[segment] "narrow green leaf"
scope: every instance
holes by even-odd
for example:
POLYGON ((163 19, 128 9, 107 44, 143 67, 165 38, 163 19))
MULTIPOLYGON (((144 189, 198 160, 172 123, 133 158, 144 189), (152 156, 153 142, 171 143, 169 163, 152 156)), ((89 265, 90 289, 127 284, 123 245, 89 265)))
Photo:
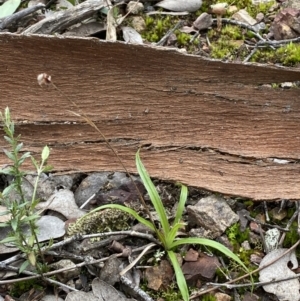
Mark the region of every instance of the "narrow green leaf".
POLYGON ((28 254, 28 259, 31 265, 34 266, 36 265, 36 257, 34 252, 33 251, 28 254))
POLYGON ((28 241, 28 245, 31 247, 34 245, 35 239, 34 235, 33 235, 29 237, 28 241))
POLYGON ((40 218, 40 216, 36 214, 32 214, 34 215, 27 216, 21 220, 23 221, 21 222, 27 222, 35 220, 40 218))
POLYGON ((121 205, 115 204, 109 204, 105 205, 98 207, 95 209, 91 211, 82 217, 81 218, 81 219, 93 213, 101 210, 110 208, 111 209, 118 209, 128 213, 132 215, 133 217, 146 226, 150 229, 154 231, 155 231, 155 229, 151 222, 150 222, 142 217, 135 211, 132 209, 121 205))
POLYGON ((6 215, 10 213, 10 211, 8 210, 4 210, 6 211, 0 211, 0 216, 6 215))
POLYGON ((8 222, 0 222, 0 228, 4 228, 10 226, 10 223, 8 222))
POLYGON ((13 144, 13 139, 9 138, 11 137, 5 136, 4 135, 4 139, 10 144, 13 144))
POLYGON ((17 239, 16 237, 8 237, 0 241, 0 244, 7 243, 15 242, 17 239))
MULTIPOLYGON (((19 6, 21 2, 21 0, 7 0, 0 8, 0 19, 11 15, 14 13, 19 6)), ((7 111, 5 111, 5 117, 7 121, 10 121, 10 114, 9 110, 7 111)))
POLYGON ((23 161, 27 158, 31 156, 30 152, 27 152, 23 154, 20 159, 23 159, 23 161))
POLYGON ((188 301, 189 299, 189 293, 185 278, 183 274, 182 270, 178 262, 176 255, 173 251, 167 251, 168 257, 169 257, 175 272, 177 284, 182 295, 182 297, 184 301, 188 301))
POLYGON ((32 162, 32 163, 36 169, 37 171, 39 168, 39 167, 38 163, 32 155, 30 158, 32 162))
POLYGON ((171 249, 172 248, 172 244, 174 241, 176 237, 178 230, 184 226, 184 224, 180 223, 175 224, 172 228, 171 228, 169 232, 166 236, 166 243, 167 249, 171 249))
POLYGON ((41 156, 43 162, 45 162, 48 158, 50 154, 50 150, 48 146, 47 145, 43 148, 41 156))
POLYGON ((5 149, 3 149, 3 150, 5 154, 11 161, 15 161, 15 157, 13 153, 5 149))
POLYGON ((177 209, 175 218, 173 224, 174 225, 180 222, 185 206, 186 201, 187 199, 188 193, 188 189, 185 185, 181 185, 181 191, 179 203, 177 209))
POLYGON ((19 274, 20 274, 28 267, 30 263, 29 264, 29 260, 27 260, 23 262, 19 269, 19 274))
POLYGON ((159 195, 156 189, 149 176, 147 171, 142 163, 139 155, 139 151, 137 151, 136 156, 136 164, 138 172, 147 191, 149 195, 151 201, 154 207, 157 214, 158 214, 161 225, 166 236, 169 231, 170 231, 170 227, 165 210, 159 195))
POLYGON ((16 219, 12 219, 10 223, 13 230, 14 231, 16 231, 18 226, 18 220, 16 219))
POLYGON ((14 175, 13 170, 13 168, 12 167, 8 167, 4 169, 0 169, 0 174, 10 175, 14 175))
POLYGON ((16 146, 15 151, 18 152, 22 149, 23 145, 23 143, 20 143, 16 146))
POLYGON ((196 244, 205 245, 213 248, 223 253, 223 254, 237 262, 248 272, 247 268, 237 255, 236 255, 230 250, 222 244, 212 240, 204 238, 182 238, 173 242, 171 247, 173 248, 180 245, 189 244, 196 244))
POLYGON ((49 165, 45 165, 47 166, 44 166, 42 171, 44 172, 48 172, 52 170, 53 168, 53 166, 49 165))
POLYGON ((8 123, 10 123, 10 112, 9 107, 6 107, 4 111, 5 122, 6 121, 8 123))

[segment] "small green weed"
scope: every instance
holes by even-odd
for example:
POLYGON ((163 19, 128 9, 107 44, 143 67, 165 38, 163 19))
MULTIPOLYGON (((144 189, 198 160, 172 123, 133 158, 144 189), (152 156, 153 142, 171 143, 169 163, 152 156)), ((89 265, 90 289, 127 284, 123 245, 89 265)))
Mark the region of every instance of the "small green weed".
POLYGON ((247 268, 242 262, 237 255, 236 255, 223 245, 210 239, 202 238, 176 238, 178 230, 183 226, 181 220, 187 198, 188 192, 187 187, 181 184, 181 192, 178 206, 175 218, 172 224, 170 224, 164 207, 159 195, 144 166, 140 160, 139 150, 136 155, 136 164, 138 172, 149 195, 151 201, 159 218, 160 223, 160 227, 157 227, 154 223, 147 220, 142 217, 135 211, 127 207, 115 204, 110 204, 98 207, 87 214, 88 215, 100 210, 108 208, 113 208, 122 210, 130 214, 140 222, 155 232, 173 266, 175 272, 177 284, 180 290, 182 297, 185 301, 189 300, 189 292, 184 275, 183 274, 174 250, 180 245, 195 244, 204 245, 216 249, 230 258, 239 264, 248 272, 247 268))
POLYGON ((290 43, 279 48, 275 50, 269 48, 261 49, 256 52, 251 59, 251 61, 255 62, 270 63, 277 64, 279 63, 286 66, 295 66, 299 65, 300 59, 300 45, 290 42, 292 43, 290 43))
POLYGON ((4 138, 10 146, 12 150, 4 150, 5 154, 12 162, 12 164, 0 170, 0 174, 10 175, 14 178, 11 184, 0 193, 0 200, 2 204, 6 206, 7 210, 1 213, 1 215, 11 215, 10 219, 6 222, 0 223, 0 227, 10 227, 11 231, 7 238, 3 239, 0 243, 11 243, 27 255, 27 260, 20 266, 20 273, 30 264, 36 267, 39 272, 43 268, 37 260, 38 255, 39 256, 43 257, 37 237, 38 229, 36 223, 40 216, 35 212, 35 208, 39 201, 36 197, 39 178, 43 172, 49 171, 52 168, 46 165, 46 164, 50 151, 46 145, 42 151, 41 158, 41 162, 36 161, 32 155, 28 152, 21 154, 23 143, 20 143, 20 136, 15 136, 15 128, 14 123, 11 119, 9 108, 6 108, 3 115, 0 111, 0 118, 3 123, 3 128, 6 135, 4 138), (31 200, 27 200, 24 195, 22 185, 23 178, 26 174, 21 169, 22 165, 27 158, 30 158, 36 170, 37 175, 31 200), (23 232, 23 226, 29 226, 30 231, 30 235, 26 236, 23 232), (10 197, 12 191, 16 192, 19 198, 18 200, 11 200, 10 197))

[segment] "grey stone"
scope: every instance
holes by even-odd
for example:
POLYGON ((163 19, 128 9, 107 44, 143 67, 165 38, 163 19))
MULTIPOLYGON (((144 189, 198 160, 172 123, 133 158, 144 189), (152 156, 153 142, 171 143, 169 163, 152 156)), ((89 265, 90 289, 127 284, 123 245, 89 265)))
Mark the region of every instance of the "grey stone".
POLYGON ((254 18, 253 19, 245 9, 241 9, 232 16, 233 19, 251 25, 255 25, 257 22, 254 18))
POLYGON ((197 18, 193 24, 193 27, 198 30, 200 31, 201 30, 209 28, 212 24, 213 23, 212 16, 209 14, 205 12, 204 12, 197 18))
POLYGON ((203 198, 194 206, 187 206, 187 211, 189 218, 189 224, 192 226, 202 227, 203 228, 210 232, 210 236, 213 238, 220 236, 226 229, 239 220, 238 214, 235 214, 227 203, 225 199, 214 195, 212 195, 207 197, 203 198))
POLYGON ((144 7, 143 3, 138 2, 134 1, 130 1, 127 5, 126 11, 131 13, 132 14, 138 14, 144 11, 144 7))
POLYGON ((76 203, 79 207, 85 203, 92 195, 97 193, 101 189, 105 187, 116 188, 123 184, 129 183, 130 179, 126 175, 125 173, 117 172, 114 173, 110 172, 103 172, 99 173, 94 173, 89 176, 83 180, 75 192, 75 199, 76 203))

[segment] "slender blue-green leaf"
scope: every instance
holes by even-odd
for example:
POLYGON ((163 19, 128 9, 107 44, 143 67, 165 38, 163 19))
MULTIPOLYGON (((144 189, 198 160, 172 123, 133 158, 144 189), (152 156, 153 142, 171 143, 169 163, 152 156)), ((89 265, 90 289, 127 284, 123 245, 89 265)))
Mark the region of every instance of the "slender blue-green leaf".
POLYGON ((10 123, 10 112, 9 107, 6 107, 4 111, 4 116, 7 123, 10 123))
POLYGON ((31 214, 33 215, 27 216, 21 220, 23 221, 21 222, 27 222, 41 218, 40 217, 40 216, 36 214, 31 214))
POLYGON ((181 185, 181 191, 179 203, 177 209, 175 218, 173 224, 174 225, 178 223, 182 217, 183 212, 185 207, 185 205, 187 198, 188 194, 188 190, 186 186, 185 185, 181 185))
POLYGON ((4 136, 4 138, 9 144, 13 144, 13 139, 7 136, 4 136))
POLYGON ((132 209, 121 205, 115 204, 109 204, 105 205, 98 207, 95 209, 91 211, 82 217, 81 218, 81 219, 93 213, 101 210, 110 208, 111 209, 118 209, 128 213, 132 215, 133 217, 146 226, 150 229, 154 231, 155 231, 155 227, 152 224, 152 223, 140 216, 137 212, 132 209))
MULTIPOLYGON (((0 6, 0 19, 11 15, 14 13, 19 6, 21 2, 21 0, 9 0, 0 6)), ((10 121, 10 116, 9 111, 7 112, 5 112, 5 117, 7 121, 10 121)))
POLYGON ((28 238, 28 244, 31 248, 34 244, 35 242, 35 237, 36 236, 32 235, 28 238))
POLYGON ((15 149, 16 152, 18 152, 22 149, 23 145, 23 143, 19 143, 19 145, 18 143, 15 149))
POLYGON ((157 214, 158 214, 161 225, 164 232, 166 235, 169 231, 170 226, 169 224, 165 210, 159 195, 155 187, 150 178, 146 169, 142 163, 139 155, 139 151, 137 151, 136 156, 136 164, 138 172, 147 191, 149 195, 151 201, 154 207, 157 214))
POLYGON ((3 149, 3 150, 5 154, 10 160, 14 161, 15 159, 15 157, 13 153, 5 149, 3 149))
POLYGON ((189 294, 188 289, 185 278, 183 274, 182 270, 178 262, 176 255, 173 251, 167 251, 167 253, 170 259, 175 272, 176 277, 176 281, 180 291, 184 300, 184 301, 188 301, 189 299, 189 294))
POLYGON ((10 211, 8 210, 4 210, 6 211, 0 211, 0 216, 6 215, 10 213, 10 211))
POLYGON ((0 222, 0 228, 8 227, 10 224, 11 223, 5 222, 0 222))
POLYGON ((19 269, 19 273, 21 274, 29 265, 30 264, 29 260, 27 260, 23 262, 19 269))
POLYGON ((39 168, 39 167, 38 163, 32 155, 30 158, 32 162, 36 169, 37 171, 39 168))
POLYGON ((167 249, 171 249, 172 248, 172 244, 174 241, 176 237, 178 230, 184 226, 184 224, 182 223, 178 223, 176 224, 175 224, 165 236, 166 236, 166 247, 167 249))
POLYGON ((43 172, 48 172, 52 170, 53 168, 53 166, 49 165, 47 165, 43 167, 43 172))
POLYGON ((8 167, 4 169, 0 169, 0 174, 13 175, 14 175, 13 172, 13 168, 12 167, 8 167))
POLYGON ((173 248, 180 245, 189 244, 198 244, 208 246, 213 248, 223 253, 223 254, 239 263, 244 269, 248 272, 247 268, 237 255, 236 255, 230 250, 222 244, 212 240, 204 238, 183 238, 173 242, 171 247, 173 248))
POLYGON ((50 154, 50 150, 48 146, 47 145, 43 148, 41 156, 43 162, 45 162, 48 158, 50 154))
POLYGON ((12 219, 11 222, 11 226, 14 231, 16 231, 18 226, 18 220, 16 219, 12 219))
POLYGON ((14 242, 18 239, 15 237, 8 237, 0 241, 0 243, 7 243, 14 242))

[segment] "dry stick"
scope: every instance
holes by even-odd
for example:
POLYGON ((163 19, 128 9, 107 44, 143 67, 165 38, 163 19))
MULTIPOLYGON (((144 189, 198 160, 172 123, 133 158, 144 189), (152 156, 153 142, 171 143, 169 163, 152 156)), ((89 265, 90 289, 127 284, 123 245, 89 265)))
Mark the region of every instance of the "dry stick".
POLYGON ((263 205, 265 213, 266 221, 269 222, 270 220, 269 214, 268 211, 267 202, 265 201, 263 201, 263 205))
POLYGON ((249 214, 245 214, 244 216, 247 220, 252 221, 263 226, 265 226, 271 228, 275 228, 283 232, 288 232, 289 230, 290 229, 280 227, 280 226, 270 224, 262 222, 256 219, 251 217, 249 214))
POLYGON ((37 5, 23 9, 22 10, 11 15, 5 18, 1 19, 0 20, 0 30, 2 30, 8 27, 13 23, 15 23, 19 21, 26 16, 39 10, 45 8, 45 5, 40 3, 37 5))
MULTIPOLYGON (((291 226, 293 222, 299 214, 300 210, 299 212, 299 201, 297 201, 296 204, 296 210, 293 215, 288 222, 285 228, 288 231, 284 232, 283 232, 279 242, 278 245, 279 246, 281 247, 284 241, 286 234, 286 232, 289 231, 291 226)), ((298 224, 299 226, 299 223, 298 224)))
MULTIPOLYGON (((55 275, 59 273, 78 268, 88 265, 91 265, 106 261, 110 258, 110 256, 108 257, 103 258, 89 262, 83 262, 75 265, 71 267, 64 268, 49 272, 43 274, 44 277, 47 277, 55 275)), ((39 274, 34 274, 34 276, 25 277, 16 279, 4 280, 0 280, 0 285, 10 284, 13 283, 25 281, 40 278, 43 276, 39 274)), ((148 245, 145 245, 145 246, 133 249, 132 248, 132 252, 136 252, 141 251, 148 247, 148 245)), ((121 257, 125 254, 121 253, 119 254, 114 254, 113 256, 117 257, 121 257)), ((10 266, 6 266, 6 268, 10 268, 10 266)))
POLYGON ((142 300, 147 301, 154 301, 147 293, 142 290, 137 286, 134 285, 131 280, 124 276, 120 276, 120 278, 121 282, 125 285, 141 298, 142 300))
POLYGON ((249 61, 253 55, 257 52, 258 48, 256 47, 253 49, 252 50, 248 56, 243 60, 243 63, 245 63, 249 61))
MULTIPOLYGON (((24 270, 22 273, 26 275, 34 276, 38 275, 41 276, 42 279, 51 284, 52 284, 64 287, 65 288, 72 291, 79 291, 73 287, 71 287, 58 281, 48 278, 43 275, 34 273, 27 270, 24 270)), ((11 271, 17 272, 17 273, 19 272, 19 268, 12 266, 8 266, 7 269, 11 271)))
POLYGON ((181 21, 178 22, 174 27, 175 28, 170 29, 161 39, 161 40, 156 43, 156 46, 160 46, 164 45, 167 40, 172 33, 179 28, 182 27, 183 23, 182 19, 181 21))
POLYGON ((151 244, 149 244, 141 253, 137 258, 124 269, 119 273, 121 275, 119 276, 123 276, 132 268, 133 268, 144 254, 153 247, 157 245, 153 243, 151 244))
POLYGON ((270 284, 278 283, 281 282, 294 279, 299 278, 300 274, 300 273, 296 274, 293 274, 295 275, 284 278, 262 282, 251 283, 237 284, 228 284, 228 285, 224 283, 207 283, 207 285, 212 285, 216 287, 220 287, 224 286, 229 289, 236 288, 250 287, 254 286, 258 287, 270 284))
MULTIPOLYGON (((281 255, 270 262, 259 268, 244 275, 229 281, 223 284, 225 286, 226 286, 237 281, 241 280, 258 272, 262 270, 271 265, 281 258, 283 257, 294 249, 300 244, 300 240, 298 240, 292 247, 287 250, 282 254, 281 255)), ((197 293, 190 297, 190 299, 195 299, 195 298, 207 293, 213 291, 217 289, 217 287, 212 287, 214 288, 210 288, 197 293)), ((282 281, 284 280, 279 280, 282 281)))

